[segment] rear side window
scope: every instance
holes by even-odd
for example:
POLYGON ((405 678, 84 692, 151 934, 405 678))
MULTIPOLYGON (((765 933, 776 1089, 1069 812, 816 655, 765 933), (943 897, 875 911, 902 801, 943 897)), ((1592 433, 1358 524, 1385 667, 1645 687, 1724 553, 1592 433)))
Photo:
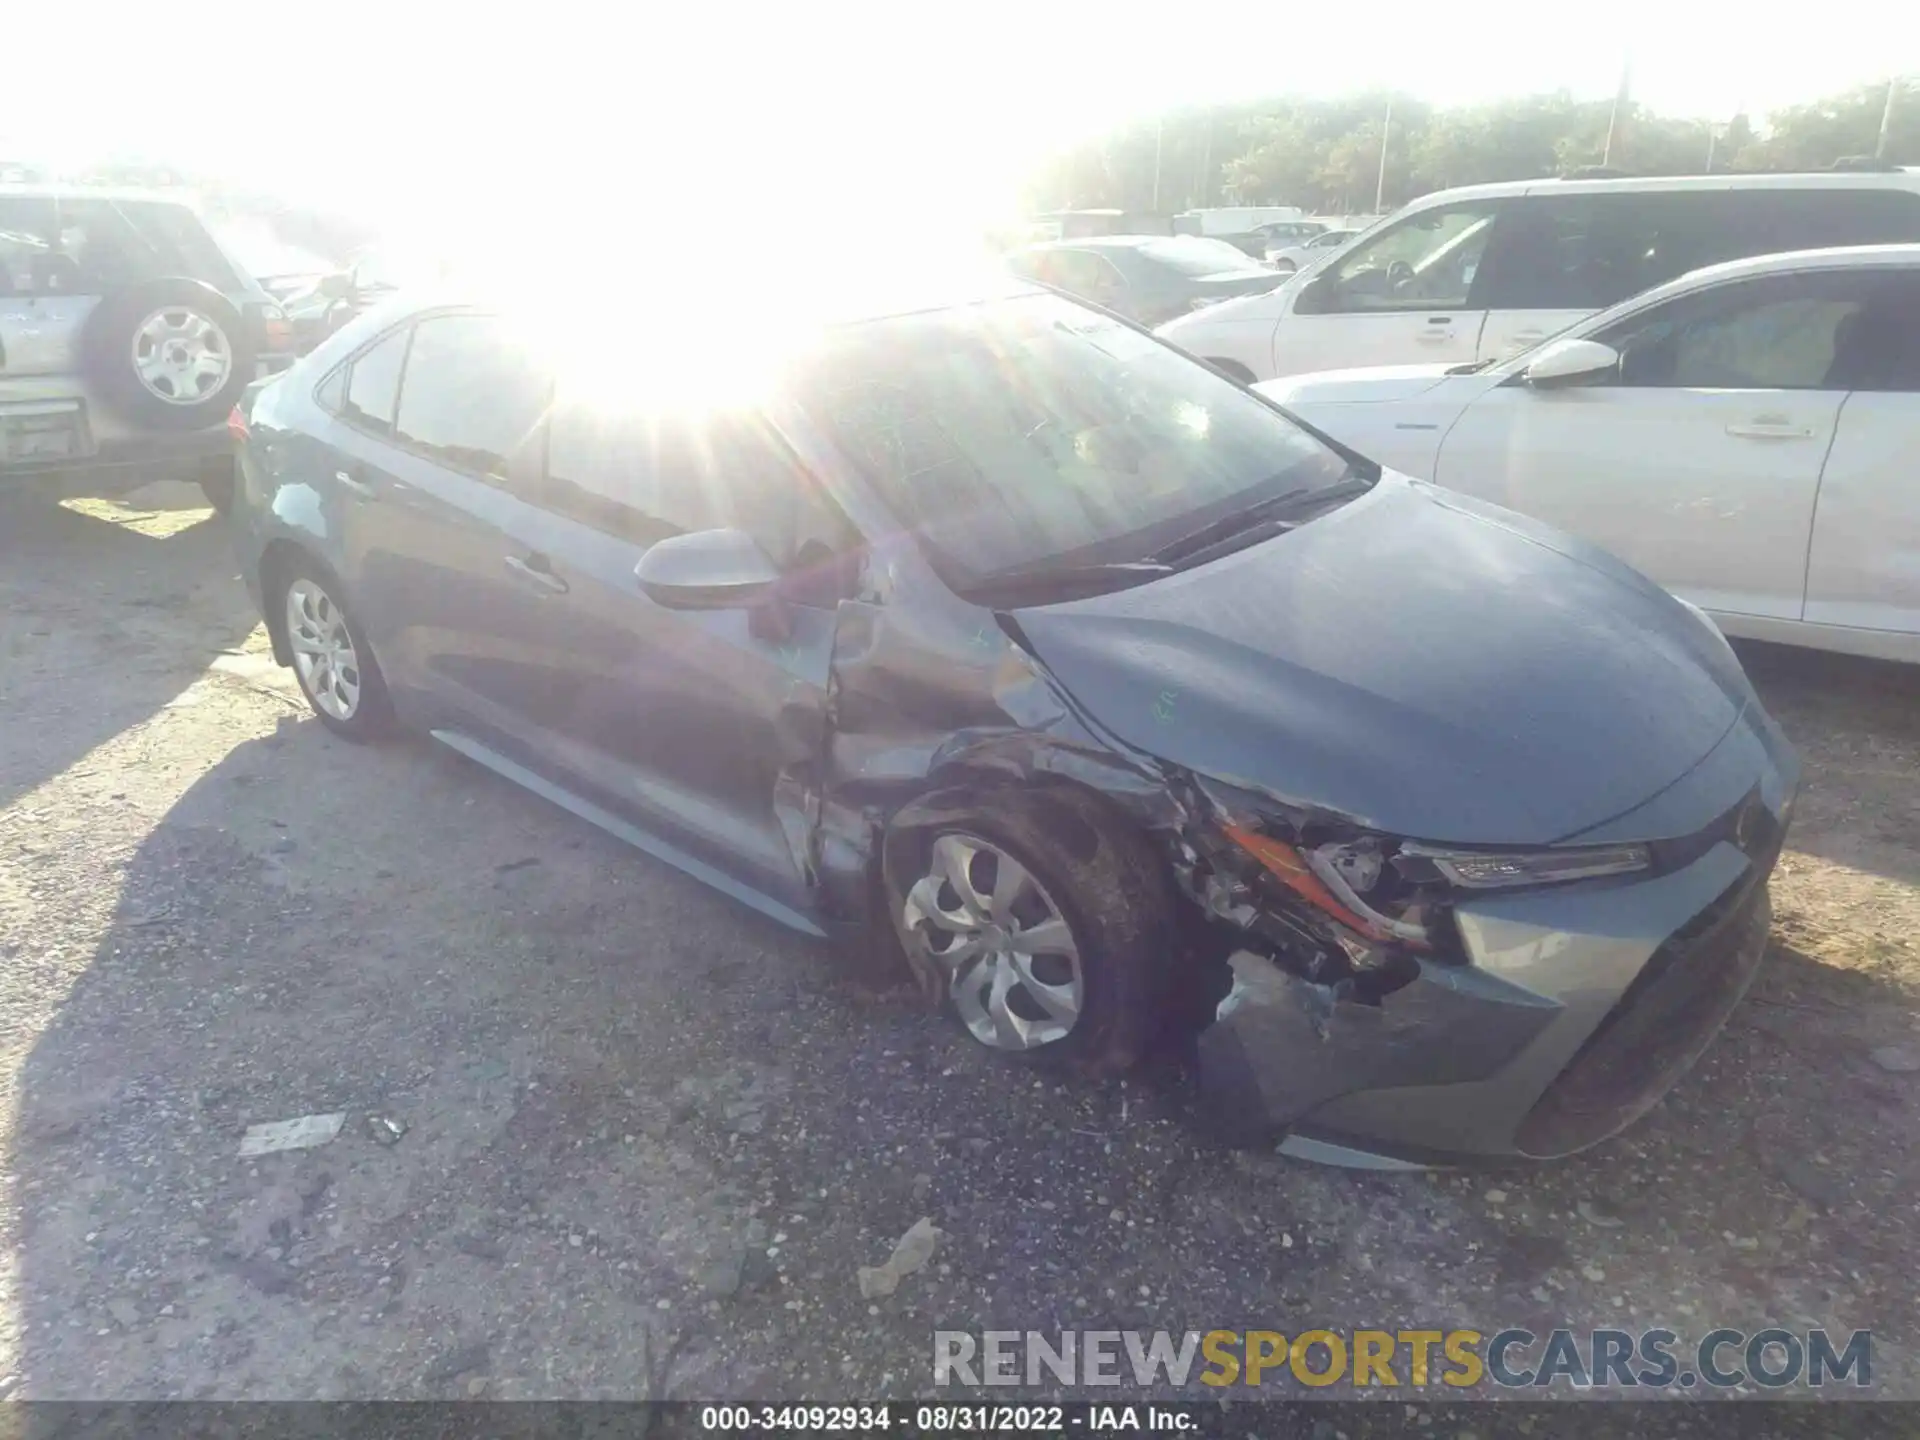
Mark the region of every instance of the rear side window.
POLYGON ((552 375, 504 321, 487 314, 434 315, 415 324, 395 424, 395 437, 456 468, 505 478, 523 473, 539 443, 542 422, 552 398, 552 375))
POLYGON ((1920 241, 1920 195, 1892 189, 1753 189, 1722 191, 1636 192, 1528 196, 1517 204, 1488 252, 1483 299, 1493 309, 1600 310, 1697 268, 1754 255, 1824 247, 1920 241))
POLYGON ((241 277, 195 212, 181 204, 135 202, 117 207, 168 275, 184 275, 204 282, 231 295, 241 282, 241 277))
POLYGON ((389 334, 356 357, 348 373, 345 400, 340 412, 343 419, 379 434, 391 434, 393 427, 410 330, 402 328, 389 334))
POLYGON ((37 296, 86 293, 76 263, 60 250, 58 217, 53 200, 48 198, 0 197, 0 296, 37 296))
POLYGON ((1722 197, 1729 232, 1729 250, 1721 258, 1817 248, 1920 241, 1920 194, 1894 189, 1825 189, 1736 191, 1722 197))

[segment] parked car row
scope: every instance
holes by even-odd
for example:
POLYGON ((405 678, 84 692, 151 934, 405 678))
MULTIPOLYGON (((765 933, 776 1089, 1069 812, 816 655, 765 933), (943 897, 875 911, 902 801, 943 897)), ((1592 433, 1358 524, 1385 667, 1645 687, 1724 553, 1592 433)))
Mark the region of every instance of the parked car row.
POLYGON ((1514 358, 1495 362, 1332 371, 1265 383, 1258 388, 1312 424, 1399 471, 1511 507, 1598 543, 1712 616, 1730 634, 1920 663, 1920 495, 1913 482, 1920 445, 1920 244, 1771 255, 1709 267, 1604 311, 1514 358))

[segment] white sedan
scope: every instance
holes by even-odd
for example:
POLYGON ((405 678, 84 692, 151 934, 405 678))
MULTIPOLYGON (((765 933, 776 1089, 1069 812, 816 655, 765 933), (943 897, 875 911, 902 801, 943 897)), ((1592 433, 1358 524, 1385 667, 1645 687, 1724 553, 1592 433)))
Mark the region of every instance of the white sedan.
POLYGON ((1309 238, 1268 245, 1264 252, 1265 263, 1284 274, 1290 274, 1307 268, 1349 244, 1360 232, 1350 229, 1323 231, 1309 238))
POLYGON ((1512 508, 1597 543, 1712 615, 1728 634, 1920 663, 1920 244, 1764 256, 1697 271, 1586 319, 1522 355, 1488 364, 1389 367, 1298 375, 1255 387, 1313 425, 1384 465, 1512 508))

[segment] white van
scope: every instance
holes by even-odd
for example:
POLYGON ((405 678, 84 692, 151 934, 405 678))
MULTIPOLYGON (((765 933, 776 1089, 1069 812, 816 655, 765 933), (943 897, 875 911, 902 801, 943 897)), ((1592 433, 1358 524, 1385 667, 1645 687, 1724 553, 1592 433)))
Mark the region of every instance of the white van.
POLYGON ((1509 356, 1610 305, 1702 266, 1758 254, 1838 246, 1920 241, 1920 170, 1507 182, 1440 192, 1417 200, 1271 293, 1221 303, 1167 322, 1156 333, 1245 382, 1306 372, 1385 364, 1490 362, 1509 356))

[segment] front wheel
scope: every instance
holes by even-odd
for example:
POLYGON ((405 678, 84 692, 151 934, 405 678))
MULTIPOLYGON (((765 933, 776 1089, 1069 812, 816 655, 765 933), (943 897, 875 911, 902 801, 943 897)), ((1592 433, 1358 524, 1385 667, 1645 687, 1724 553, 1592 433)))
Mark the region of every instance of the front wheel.
POLYGON ((1130 1069, 1148 1047, 1166 968, 1164 873, 1132 840, 1064 806, 1052 810, 1011 795, 973 818, 941 825, 916 835, 909 864, 890 877, 894 915, 902 939, 942 979, 949 1009, 981 1044, 1034 1061, 1069 1064, 1098 1074, 1130 1069))

